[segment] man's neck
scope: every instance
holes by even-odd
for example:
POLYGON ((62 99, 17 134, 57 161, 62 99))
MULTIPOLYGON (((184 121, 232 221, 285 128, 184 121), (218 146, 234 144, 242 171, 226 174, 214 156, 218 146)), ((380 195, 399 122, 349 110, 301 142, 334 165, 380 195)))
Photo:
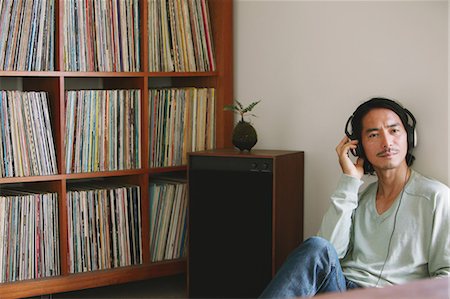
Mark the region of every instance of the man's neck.
POLYGON ((406 163, 399 167, 394 169, 379 171, 377 173, 378 179, 377 202, 377 211, 381 214, 389 208, 398 196, 402 191, 408 180, 410 175, 410 170, 406 163))

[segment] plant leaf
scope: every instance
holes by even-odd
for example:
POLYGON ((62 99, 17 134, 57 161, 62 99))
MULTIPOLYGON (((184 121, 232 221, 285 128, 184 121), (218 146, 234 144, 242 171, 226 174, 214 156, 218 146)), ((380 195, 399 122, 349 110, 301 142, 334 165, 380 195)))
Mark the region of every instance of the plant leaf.
POLYGON ((225 105, 224 108, 224 110, 231 111, 239 111, 239 108, 237 106, 233 105, 225 105))
POLYGON ((251 111, 260 101, 261 100, 254 102, 252 103, 244 109, 241 111, 244 113, 251 111))

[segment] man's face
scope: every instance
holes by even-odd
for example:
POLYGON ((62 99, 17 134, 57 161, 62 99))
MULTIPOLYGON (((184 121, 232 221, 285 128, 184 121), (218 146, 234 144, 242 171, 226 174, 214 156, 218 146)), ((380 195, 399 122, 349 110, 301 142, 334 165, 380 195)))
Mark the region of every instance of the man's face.
POLYGON ((396 113, 388 109, 382 108, 375 108, 368 112, 362 119, 362 134, 361 139, 366 158, 371 163, 375 170, 387 170, 396 168, 403 163, 406 163, 405 159, 407 152, 407 132, 403 125, 401 120, 396 113))

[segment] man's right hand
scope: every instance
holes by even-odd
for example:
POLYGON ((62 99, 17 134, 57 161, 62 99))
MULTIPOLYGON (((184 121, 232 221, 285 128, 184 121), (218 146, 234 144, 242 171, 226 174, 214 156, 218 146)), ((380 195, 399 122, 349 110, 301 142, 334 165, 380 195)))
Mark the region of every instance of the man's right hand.
POLYGON ((337 146, 336 150, 339 159, 339 163, 344 174, 352 176, 356 178, 361 179, 364 174, 363 164, 364 160, 358 156, 356 163, 353 163, 349 156, 349 150, 356 150, 357 145, 359 140, 352 140, 345 136, 337 146))

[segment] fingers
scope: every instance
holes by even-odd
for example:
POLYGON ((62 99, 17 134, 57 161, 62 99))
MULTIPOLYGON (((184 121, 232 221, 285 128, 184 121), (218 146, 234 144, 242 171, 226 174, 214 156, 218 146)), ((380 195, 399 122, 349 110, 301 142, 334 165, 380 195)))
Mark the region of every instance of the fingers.
POLYGON ((339 143, 336 147, 336 151, 338 155, 340 165, 342 169, 343 173, 356 177, 360 179, 363 174, 363 166, 364 160, 358 157, 358 158, 355 164, 349 157, 348 151, 355 150, 358 144, 358 140, 351 140, 346 135, 339 143))
POLYGON ((350 150, 355 150, 357 146, 358 142, 358 140, 352 140, 345 136, 336 147, 336 151, 339 157, 341 157, 345 155, 348 156, 349 149, 350 150))
POLYGON ((362 168, 364 164, 364 159, 361 158, 359 156, 356 162, 356 166, 362 168))

